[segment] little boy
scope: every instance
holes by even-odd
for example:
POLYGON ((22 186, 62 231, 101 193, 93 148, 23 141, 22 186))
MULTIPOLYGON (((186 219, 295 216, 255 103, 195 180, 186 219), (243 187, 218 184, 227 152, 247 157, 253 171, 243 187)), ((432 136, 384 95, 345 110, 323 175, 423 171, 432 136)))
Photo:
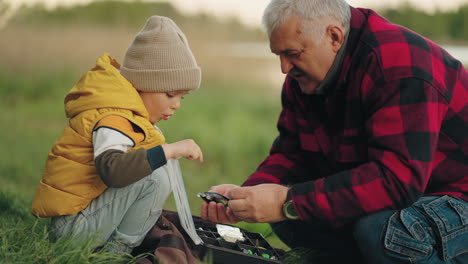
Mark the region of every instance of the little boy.
POLYGON ((108 250, 128 253, 141 242, 160 216, 164 203, 171 190, 169 182, 169 171, 164 169, 167 160, 183 157, 193 160, 203 161, 201 149, 193 140, 185 140, 165 145, 165 139, 161 132, 154 124, 162 120, 168 120, 180 106, 180 102, 184 95, 200 87, 201 71, 192 54, 185 36, 172 20, 166 17, 154 16, 148 19, 142 30, 138 33, 126 52, 122 67, 106 53, 99 58, 95 67, 84 75, 65 97, 65 108, 69 123, 49 153, 44 173, 33 200, 32 213, 41 217, 52 217, 50 232, 52 238, 56 239, 69 234, 86 238, 97 234, 97 246, 108 245, 108 250))

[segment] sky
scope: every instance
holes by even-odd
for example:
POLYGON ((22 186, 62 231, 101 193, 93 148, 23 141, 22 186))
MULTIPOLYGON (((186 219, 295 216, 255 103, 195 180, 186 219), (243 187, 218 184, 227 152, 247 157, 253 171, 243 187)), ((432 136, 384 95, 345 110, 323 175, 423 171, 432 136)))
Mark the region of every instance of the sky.
MULTIPOLYGON (((264 9, 270 0, 167 0, 164 2, 171 2, 180 10, 189 14, 203 11, 207 13, 222 17, 225 16, 238 16, 245 24, 249 24, 253 26, 259 26, 261 22, 261 16, 264 9)), ((375 8, 389 6, 396 6, 404 2, 409 2, 416 6, 428 11, 433 11, 437 9, 444 10, 454 9, 461 5, 468 2, 468 0, 348 0, 348 4, 357 7, 375 8)), ((29 4, 42 2, 51 7, 58 5, 77 4, 89 3, 93 0, 3 0, 15 6, 23 4, 29 4)))

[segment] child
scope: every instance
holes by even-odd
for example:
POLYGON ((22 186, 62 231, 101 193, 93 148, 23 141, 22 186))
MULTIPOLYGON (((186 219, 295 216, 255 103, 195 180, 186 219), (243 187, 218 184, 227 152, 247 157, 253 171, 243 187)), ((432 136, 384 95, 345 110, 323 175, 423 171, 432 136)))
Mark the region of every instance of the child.
POLYGON ((49 153, 44 173, 33 200, 32 213, 41 217, 52 217, 50 233, 54 239, 70 234, 87 238, 97 233, 97 246, 108 245, 109 251, 129 253, 135 247, 139 245, 160 216, 164 203, 171 190, 168 171, 163 169, 167 160, 183 157, 193 160, 203 161, 201 149, 193 140, 184 140, 167 145, 161 131, 153 125, 161 120, 168 120, 180 106, 180 101, 188 92, 200 88, 201 72, 189 47, 185 36, 172 20, 166 17, 154 16, 148 19, 142 30, 138 33, 126 52, 122 67, 106 53, 99 58, 95 67, 84 75, 65 97, 65 108, 69 123, 49 153))

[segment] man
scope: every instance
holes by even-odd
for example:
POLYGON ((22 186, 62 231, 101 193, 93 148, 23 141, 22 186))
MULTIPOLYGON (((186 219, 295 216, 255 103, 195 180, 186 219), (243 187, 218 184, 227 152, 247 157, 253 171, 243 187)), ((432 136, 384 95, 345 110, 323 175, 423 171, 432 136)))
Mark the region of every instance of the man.
POLYGON ((431 41, 405 28, 392 24, 372 10, 352 8, 344 0, 272 0, 265 11, 263 20, 269 36, 271 51, 280 57, 282 73, 287 74, 282 91, 282 110, 278 123, 279 136, 274 142, 269 155, 241 187, 230 185, 213 186, 210 190, 226 195, 231 199, 226 210, 222 204, 202 204, 202 217, 216 222, 231 223, 239 221, 272 223, 273 230, 289 247, 304 247, 335 256, 343 263, 359 263, 359 251, 368 263, 468 263, 468 73, 461 63, 431 41))

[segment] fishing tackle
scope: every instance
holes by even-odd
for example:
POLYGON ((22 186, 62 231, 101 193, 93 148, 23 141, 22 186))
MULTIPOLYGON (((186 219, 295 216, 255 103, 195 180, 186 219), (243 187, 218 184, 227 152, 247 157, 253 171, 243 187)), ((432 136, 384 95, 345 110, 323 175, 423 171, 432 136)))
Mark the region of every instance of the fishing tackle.
POLYGON ((228 206, 229 198, 221 194, 214 192, 204 192, 202 193, 198 193, 197 196, 201 198, 207 202, 208 203, 212 201, 223 204, 226 208, 228 206))

